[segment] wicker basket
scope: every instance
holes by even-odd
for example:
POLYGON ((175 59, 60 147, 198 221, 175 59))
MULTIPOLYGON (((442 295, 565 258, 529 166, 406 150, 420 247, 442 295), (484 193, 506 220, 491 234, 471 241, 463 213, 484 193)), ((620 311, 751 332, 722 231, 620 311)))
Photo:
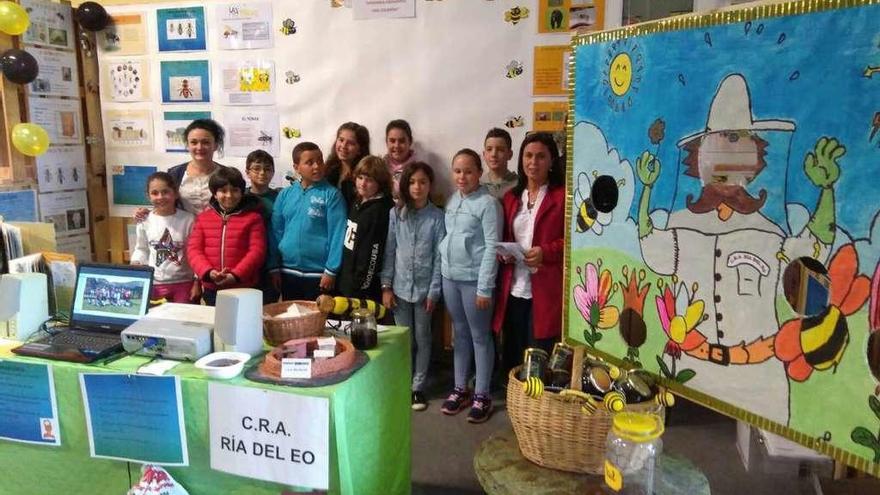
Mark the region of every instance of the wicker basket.
MULTIPOLYGON (((537 399, 526 396, 521 383, 516 377, 519 367, 510 371, 507 392, 507 408, 521 452, 525 458, 543 467, 578 473, 602 474, 607 433, 610 428, 611 416, 605 409, 600 407, 590 416, 581 411, 581 401, 569 399, 552 392, 545 392, 537 399)), ((626 406, 628 410, 653 409, 658 407, 652 403, 626 406)))
POLYGON ((319 336, 324 332, 326 320, 326 314, 318 311, 316 303, 312 301, 298 300, 294 301, 285 301, 268 304, 263 307, 263 337, 271 346, 277 346, 291 339, 319 336), (300 317, 293 317, 275 318, 275 316, 284 313, 293 303, 314 310, 300 317))

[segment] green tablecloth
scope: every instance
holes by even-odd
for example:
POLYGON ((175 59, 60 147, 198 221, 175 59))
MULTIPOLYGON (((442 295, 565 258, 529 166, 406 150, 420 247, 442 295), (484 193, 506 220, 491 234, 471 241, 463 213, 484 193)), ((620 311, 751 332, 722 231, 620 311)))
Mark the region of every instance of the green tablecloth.
MULTIPOLYGON (((256 383, 241 377, 221 383, 320 397, 330 398, 330 464, 329 493, 356 494, 401 494, 410 492, 411 440, 410 391, 410 336, 408 330, 397 327, 380 334, 378 347, 368 352, 371 361, 347 380, 335 385, 316 388, 296 388, 256 383)), ((140 357, 127 357, 103 367, 0 355, 2 359, 52 363, 62 439, 61 447, 39 446, 0 440, 0 494, 124 494, 140 474, 140 464, 91 458, 78 376, 82 372, 132 372, 148 360, 140 357)), ((181 378, 190 466, 165 468, 193 495, 214 494, 242 495, 279 494, 285 490, 296 491, 292 488, 211 470, 209 456, 208 385, 210 381, 188 362, 174 368, 171 372, 181 378)))

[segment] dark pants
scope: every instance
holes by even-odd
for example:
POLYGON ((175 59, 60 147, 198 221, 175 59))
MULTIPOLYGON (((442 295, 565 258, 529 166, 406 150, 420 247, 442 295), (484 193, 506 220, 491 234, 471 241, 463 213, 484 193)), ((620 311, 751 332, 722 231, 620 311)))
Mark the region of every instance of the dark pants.
POLYGON ((525 349, 534 347, 545 350, 550 355, 556 339, 552 338, 542 339, 535 339, 533 331, 532 299, 522 299, 509 294, 508 298, 503 329, 503 367, 506 375, 511 369, 522 364, 522 360, 525 349))
POLYGON ((278 291, 272 286, 271 278, 268 272, 264 270, 261 274, 261 278, 259 287, 263 294, 263 305, 271 304, 279 301, 280 295, 278 291))
POLYGON ((209 289, 205 288, 203 291, 202 297, 204 301, 206 306, 215 306, 217 294, 217 289, 209 289))
POLYGON ((315 301, 321 293, 320 286, 320 277, 302 277, 282 272, 282 288, 281 286, 282 299, 287 301, 292 300, 300 300, 315 301))

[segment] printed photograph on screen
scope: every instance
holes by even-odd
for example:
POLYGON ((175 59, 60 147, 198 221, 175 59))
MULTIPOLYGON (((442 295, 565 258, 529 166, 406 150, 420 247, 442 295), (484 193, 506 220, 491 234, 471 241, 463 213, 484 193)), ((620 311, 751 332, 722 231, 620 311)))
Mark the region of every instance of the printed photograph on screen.
POLYGON ((103 277, 89 276, 85 281, 82 303, 82 310, 94 312, 112 313, 123 315, 138 315, 144 296, 144 281, 115 282, 103 277))

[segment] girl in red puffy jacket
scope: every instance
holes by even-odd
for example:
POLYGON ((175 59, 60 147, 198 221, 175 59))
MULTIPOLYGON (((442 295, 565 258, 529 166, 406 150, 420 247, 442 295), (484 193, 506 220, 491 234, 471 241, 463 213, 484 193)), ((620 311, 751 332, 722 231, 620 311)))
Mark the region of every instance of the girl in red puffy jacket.
POLYGON ((245 182, 240 172, 233 167, 224 167, 217 170, 209 179, 209 186, 212 196, 209 207, 197 216, 187 247, 187 255, 194 274, 202 281, 204 302, 212 307, 215 303, 217 290, 246 287, 258 287, 261 270, 266 254, 266 234, 261 211, 262 207, 259 199, 250 194, 245 194, 245 182))

